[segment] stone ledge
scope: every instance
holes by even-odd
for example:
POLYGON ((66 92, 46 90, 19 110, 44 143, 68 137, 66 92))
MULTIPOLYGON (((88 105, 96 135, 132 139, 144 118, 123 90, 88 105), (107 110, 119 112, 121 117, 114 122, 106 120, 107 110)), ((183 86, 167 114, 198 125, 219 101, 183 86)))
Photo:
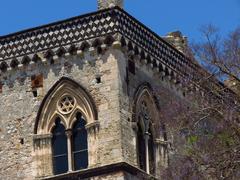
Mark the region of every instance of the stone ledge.
POLYGON ((157 180, 157 178, 153 176, 148 174, 140 169, 129 164, 125 162, 121 162, 113 164, 112 164, 94 168, 83 170, 72 172, 67 173, 60 175, 42 178, 44 180, 78 180, 86 178, 94 177, 104 175, 106 175, 110 173, 114 173, 121 172, 128 173, 135 176, 140 176, 141 178, 141 180, 145 180, 149 179, 153 180, 157 180))
POLYGON ((156 139, 155 142, 156 144, 165 145, 167 145, 171 143, 168 141, 163 140, 159 139, 156 139))

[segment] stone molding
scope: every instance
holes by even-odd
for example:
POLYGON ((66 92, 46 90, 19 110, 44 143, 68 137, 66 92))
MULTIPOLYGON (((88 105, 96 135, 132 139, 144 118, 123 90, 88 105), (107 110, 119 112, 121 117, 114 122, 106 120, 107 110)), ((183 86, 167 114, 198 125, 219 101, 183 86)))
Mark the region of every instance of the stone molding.
POLYGON ((46 134, 42 135, 34 135, 33 138, 33 142, 34 150, 38 149, 42 149, 44 147, 48 147, 51 143, 52 138, 52 134, 46 134))
POLYGON ((89 123, 95 122, 97 118, 97 111, 95 107, 95 104, 92 98, 84 88, 76 82, 68 78, 64 77, 59 80, 49 91, 42 102, 37 115, 35 126, 34 130, 35 134, 49 134, 55 125, 55 120, 57 116, 61 119, 61 123, 65 126, 66 129, 71 129, 73 125, 76 120, 76 114, 80 112, 86 122, 89 123), (61 114, 58 109, 59 98, 54 97, 64 97, 70 94, 74 99, 75 105, 72 111, 68 114, 61 114))
POLYGON ((105 175, 115 172, 113 173, 122 172, 126 172, 132 175, 142 177, 140 178, 146 179, 157 180, 157 178, 153 176, 148 174, 140 169, 129 164, 125 162, 118 162, 120 163, 111 164, 99 167, 91 168, 84 170, 72 172, 66 174, 55 176, 44 178, 42 179, 45 180, 61 180, 68 179, 75 180, 88 178, 95 177, 103 175, 105 175))
POLYGON ((155 143, 159 145, 169 145, 171 143, 169 141, 165 141, 160 139, 155 139, 155 143))
POLYGON ((50 138, 51 139, 52 138, 52 134, 34 134, 33 136, 33 140, 43 139, 47 139, 50 138))
POLYGON ((95 133, 99 130, 100 122, 97 120, 91 123, 86 124, 85 127, 87 130, 87 131, 91 133, 91 132, 95 132, 95 133))

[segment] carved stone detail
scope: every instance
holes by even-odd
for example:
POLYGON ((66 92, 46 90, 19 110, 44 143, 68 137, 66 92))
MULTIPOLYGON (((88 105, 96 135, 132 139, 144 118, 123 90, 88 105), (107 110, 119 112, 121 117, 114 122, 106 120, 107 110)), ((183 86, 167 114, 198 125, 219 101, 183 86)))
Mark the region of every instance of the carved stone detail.
POLYGON ((58 102, 58 107, 59 111, 63 114, 67 114, 71 113, 75 106, 75 100, 72 96, 68 95, 64 95, 58 102))

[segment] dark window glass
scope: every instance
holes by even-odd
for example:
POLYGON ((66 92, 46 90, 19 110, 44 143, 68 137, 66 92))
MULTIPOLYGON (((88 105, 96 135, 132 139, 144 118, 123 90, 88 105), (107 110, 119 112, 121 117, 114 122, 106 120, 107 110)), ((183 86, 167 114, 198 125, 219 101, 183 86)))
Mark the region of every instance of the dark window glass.
POLYGON ((87 168, 88 166, 88 151, 87 136, 87 132, 85 128, 86 123, 81 114, 79 112, 77 115, 77 120, 74 125, 73 127, 72 146, 74 162, 74 170, 78 170, 87 168))
POLYGON ((65 128, 60 122, 62 121, 58 118, 57 117, 55 124, 55 126, 52 132, 53 136, 52 141, 52 145, 53 163, 53 168, 54 174, 59 174, 64 173, 68 171, 68 166, 67 147, 67 138, 65 134, 65 128))
POLYGON ((139 166, 142 170, 146 171, 146 154, 145 143, 144 134, 140 125, 138 125, 137 141, 137 148, 138 158, 139 166))

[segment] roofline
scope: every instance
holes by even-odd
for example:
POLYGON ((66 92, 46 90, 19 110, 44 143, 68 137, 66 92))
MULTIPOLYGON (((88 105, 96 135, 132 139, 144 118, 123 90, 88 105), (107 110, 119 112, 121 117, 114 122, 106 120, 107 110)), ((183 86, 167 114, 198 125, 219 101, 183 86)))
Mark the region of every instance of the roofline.
MULTIPOLYGON (((64 23, 70 23, 73 21, 87 17, 87 18, 92 16, 101 14, 109 11, 116 10, 122 13, 131 20, 142 28, 144 29, 155 38, 159 41, 166 45, 166 46, 180 56, 182 61, 187 62, 189 67, 194 70, 201 69, 205 71, 207 71, 205 69, 201 67, 198 63, 193 63, 195 62, 191 61, 189 57, 188 57, 183 53, 178 50, 171 44, 165 40, 160 36, 152 30, 138 20, 122 9, 120 7, 116 6, 114 7, 96 11, 95 12, 89 13, 59 21, 58 21, 40 26, 33 28, 28 29, 17 32, 2 36, 0 36, 0 42, 6 40, 11 40, 11 38, 16 36, 23 35, 26 33, 34 33, 34 31, 48 30, 52 27, 60 25, 64 23)), ((115 31, 121 34, 122 33, 119 29, 115 31)), ((218 84, 222 86, 224 86, 225 85, 218 82, 218 84)), ((6 59, 9 59, 13 57, 11 57, 7 57, 6 59)), ((6 60, 4 58, 3 57, 2 61, 6 60)), ((129 38, 128 36, 125 37, 129 38)))
POLYGON ((8 34, 1 36, 0 35, 0 40, 11 37, 12 36, 14 36, 29 32, 37 30, 44 28, 45 28, 56 25, 71 21, 81 18, 82 18, 93 15, 103 12, 107 11, 112 8, 106 8, 108 9, 104 9, 85 14, 72 17, 50 23, 45 24, 31 28, 29 28, 18 31, 8 34))
POLYGON ((54 22, 46 24, 45 24, 31 28, 24 29, 19 31, 8 34, 1 36, 0 35, 0 40, 12 37, 13 36, 19 35, 22 34, 29 32, 56 25, 71 21, 81 18, 88 17, 86 16, 96 15, 96 14, 108 11, 110 9, 117 9, 129 16, 132 19, 137 23, 145 28, 151 33, 159 39, 175 50, 175 51, 179 53, 183 56, 187 58, 185 54, 184 54, 178 50, 171 44, 165 40, 159 35, 155 32, 149 28, 141 22, 127 12, 121 8, 117 6, 113 7, 115 8, 108 8, 99 10, 89 13, 84 14, 82 15, 76 16, 69 18, 68 18, 54 22))

